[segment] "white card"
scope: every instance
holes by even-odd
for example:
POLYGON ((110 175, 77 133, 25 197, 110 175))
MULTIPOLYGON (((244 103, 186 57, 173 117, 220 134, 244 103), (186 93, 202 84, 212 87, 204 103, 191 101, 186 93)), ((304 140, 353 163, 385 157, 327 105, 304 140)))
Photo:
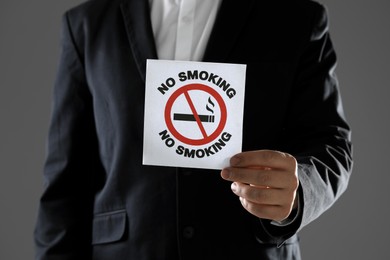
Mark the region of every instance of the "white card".
POLYGON ((238 64, 180 61, 162 60, 147 60, 145 100, 144 135, 143 164, 149 165, 196 168, 221 169, 229 165, 229 158, 242 151, 242 132, 245 86, 246 65, 238 64))

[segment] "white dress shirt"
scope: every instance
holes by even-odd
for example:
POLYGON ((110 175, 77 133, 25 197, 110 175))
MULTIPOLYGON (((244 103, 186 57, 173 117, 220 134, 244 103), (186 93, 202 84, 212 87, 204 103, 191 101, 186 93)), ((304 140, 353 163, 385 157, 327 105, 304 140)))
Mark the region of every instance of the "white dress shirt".
POLYGON ((197 61, 201 61, 203 57, 205 50, 221 1, 222 0, 149 0, 151 11, 151 18, 153 31, 158 55, 158 59, 174 60, 197 61))

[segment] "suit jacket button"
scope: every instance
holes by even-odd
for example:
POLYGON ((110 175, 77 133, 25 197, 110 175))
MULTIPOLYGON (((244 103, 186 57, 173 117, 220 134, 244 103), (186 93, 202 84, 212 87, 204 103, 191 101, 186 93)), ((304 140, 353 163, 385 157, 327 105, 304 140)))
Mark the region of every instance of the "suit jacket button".
POLYGON ((183 230, 183 234, 184 238, 189 239, 193 238, 194 234, 195 231, 193 227, 189 226, 185 227, 183 230))

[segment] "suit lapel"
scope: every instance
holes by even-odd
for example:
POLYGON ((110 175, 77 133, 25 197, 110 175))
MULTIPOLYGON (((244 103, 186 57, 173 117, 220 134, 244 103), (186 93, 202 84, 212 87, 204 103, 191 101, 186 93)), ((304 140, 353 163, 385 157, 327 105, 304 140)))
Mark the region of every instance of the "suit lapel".
POLYGON ((223 62, 226 58, 237 40, 238 40, 240 31, 241 31, 245 23, 249 13, 255 0, 240 1, 232 0, 223 0, 211 34, 205 53, 203 61, 223 62))
MULTIPOLYGON (((243 27, 250 11, 255 0, 247 0, 247 4, 238 4, 236 0, 223 0, 212 32, 204 56, 204 61, 222 62, 225 60, 235 43, 238 39, 240 31, 243 27)), ((157 59, 157 55, 151 23, 148 1, 144 0, 127 0, 121 2, 121 9, 124 20, 128 38, 140 75, 145 81, 146 65, 146 59, 157 59)))
POLYGON ((146 59, 156 59, 157 55, 151 23, 149 6, 148 1, 144 0, 125 0, 127 1, 122 1, 121 6, 122 13, 125 23, 128 38, 134 57, 136 63, 141 76, 145 81, 146 65, 146 59))

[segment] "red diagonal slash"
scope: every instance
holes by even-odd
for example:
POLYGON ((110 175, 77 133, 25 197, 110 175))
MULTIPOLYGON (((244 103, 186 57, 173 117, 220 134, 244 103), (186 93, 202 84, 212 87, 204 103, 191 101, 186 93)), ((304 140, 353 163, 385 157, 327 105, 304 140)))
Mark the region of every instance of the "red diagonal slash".
POLYGON ((204 138, 208 137, 208 136, 201 121, 193 103, 188 93, 188 91, 185 91, 184 94, 187 101, 194 116, 202 134, 204 138))

